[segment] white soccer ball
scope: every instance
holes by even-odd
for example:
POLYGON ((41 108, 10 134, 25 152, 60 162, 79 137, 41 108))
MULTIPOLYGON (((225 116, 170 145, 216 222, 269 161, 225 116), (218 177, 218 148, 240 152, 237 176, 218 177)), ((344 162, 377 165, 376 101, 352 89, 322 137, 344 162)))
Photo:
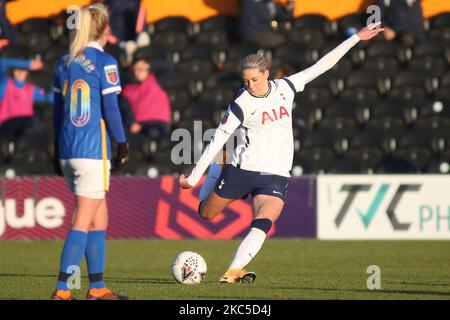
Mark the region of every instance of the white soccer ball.
POLYGON ((174 260, 172 264, 172 274, 175 280, 180 283, 185 284, 197 284, 203 281, 206 275, 207 271, 207 267, 206 263, 204 259, 200 254, 190 251, 184 251, 177 255, 174 260))

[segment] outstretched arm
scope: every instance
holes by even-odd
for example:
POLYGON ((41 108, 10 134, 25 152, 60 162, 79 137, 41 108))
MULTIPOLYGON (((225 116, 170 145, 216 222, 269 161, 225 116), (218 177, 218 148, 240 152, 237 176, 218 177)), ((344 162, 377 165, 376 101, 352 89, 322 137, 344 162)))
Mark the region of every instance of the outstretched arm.
POLYGON ((333 67, 349 50, 361 40, 368 40, 376 36, 380 32, 384 30, 383 28, 375 29, 381 22, 370 25, 362 29, 323 57, 312 66, 287 78, 289 80, 293 83, 297 91, 302 91, 305 85, 333 67))
POLYGON ((184 174, 180 176, 179 185, 184 189, 190 188, 196 185, 201 178, 203 174, 219 152, 220 152, 230 136, 239 127, 243 120, 243 114, 241 108, 236 103, 232 103, 228 109, 219 126, 216 130, 214 135, 209 145, 205 149, 202 155, 193 169, 190 175, 186 178, 184 174))

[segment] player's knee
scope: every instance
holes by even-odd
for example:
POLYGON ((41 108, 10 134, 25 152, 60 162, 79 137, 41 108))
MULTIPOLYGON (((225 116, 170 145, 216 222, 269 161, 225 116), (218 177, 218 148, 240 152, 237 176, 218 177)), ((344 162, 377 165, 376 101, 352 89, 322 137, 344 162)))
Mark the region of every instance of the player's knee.
POLYGON ((198 213, 201 218, 205 220, 211 220, 212 218, 208 211, 209 210, 205 210, 205 205, 206 201, 205 200, 201 200, 198 207, 198 213))
POLYGON ((202 219, 207 220, 212 220, 216 215, 213 213, 207 210, 202 209, 199 214, 202 219))
POLYGON ((267 234, 270 230, 273 224, 271 220, 266 218, 256 218, 256 219, 252 221, 251 227, 254 228, 256 228, 262 231, 267 234))

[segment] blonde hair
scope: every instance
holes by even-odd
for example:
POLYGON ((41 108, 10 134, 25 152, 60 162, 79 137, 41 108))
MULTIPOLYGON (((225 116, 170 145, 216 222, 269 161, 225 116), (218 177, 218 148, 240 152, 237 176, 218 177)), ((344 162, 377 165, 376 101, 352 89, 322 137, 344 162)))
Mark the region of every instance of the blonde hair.
POLYGON ((79 27, 76 29, 75 34, 70 46, 70 61, 74 59, 77 55, 81 53, 90 41, 95 41, 99 39, 104 32, 109 23, 109 14, 105 6, 101 4, 96 4, 94 5, 84 6, 79 13, 79 27))
POLYGON ((242 71, 246 69, 251 69, 255 68, 259 69, 260 72, 264 72, 269 69, 270 69, 271 65, 271 63, 264 55, 264 51, 262 50, 257 50, 259 51, 255 54, 251 54, 245 57, 241 63, 241 71, 242 71))

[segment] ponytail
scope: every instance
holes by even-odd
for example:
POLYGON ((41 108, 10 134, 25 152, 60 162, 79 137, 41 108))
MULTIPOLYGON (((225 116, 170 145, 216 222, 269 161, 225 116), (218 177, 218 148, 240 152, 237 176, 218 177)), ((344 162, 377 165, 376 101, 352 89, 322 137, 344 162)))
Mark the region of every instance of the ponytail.
POLYGON ((76 56, 82 52, 90 41, 94 41, 99 39, 105 30, 109 22, 109 15, 106 7, 101 4, 96 4, 94 5, 86 6, 82 8, 79 12, 79 25, 75 32, 74 37, 70 45, 70 57, 69 61, 72 61, 76 56))

